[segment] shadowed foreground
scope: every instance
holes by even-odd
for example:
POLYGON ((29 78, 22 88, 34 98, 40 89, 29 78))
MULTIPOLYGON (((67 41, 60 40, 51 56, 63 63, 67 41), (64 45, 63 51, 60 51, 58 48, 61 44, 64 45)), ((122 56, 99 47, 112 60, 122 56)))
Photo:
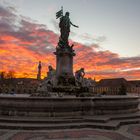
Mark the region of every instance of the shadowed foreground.
POLYGON ((139 140, 140 138, 140 124, 138 125, 127 125, 122 127, 118 130, 116 131, 108 130, 90 129, 80 129, 66 130, 40 131, 32 131, 8 130, 0 130, 0 139, 3 140, 78 140, 76 139, 81 140, 139 140))

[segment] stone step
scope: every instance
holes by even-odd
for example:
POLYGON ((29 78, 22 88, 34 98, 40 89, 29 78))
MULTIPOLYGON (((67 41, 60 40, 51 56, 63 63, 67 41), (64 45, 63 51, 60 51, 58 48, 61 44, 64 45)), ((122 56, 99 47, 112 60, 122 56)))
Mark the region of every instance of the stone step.
POLYGON ((1 121, 0 125, 0 129, 10 129, 15 130, 13 129, 18 130, 54 130, 58 129, 56 130, 63 129, 71 129, 86 128, 93 128, 106 129, 110 130, 111 129, 116 129, 118 128, 118 124, 117 122, 112 124, 110 123, 105 124, 93 123, 70 123, 54 124, 39 124, 27 123, 29 124, 25 123, 27 124, 23 123, 4 123, 6 122, 2 123, 1 121))
POLYGON ((0 122, 17 123, 45 123, 52 124, 56 123, 54 124, 65 123, 77 123, 88 122, 86 123, 90 122, 101 123, 106 123, 113 120, 123 120, 128 119, 126 120, 133 119, 138 119, 140 118, 140 114, 139 112, 137 113, 128 114, 122 115, 124 114, 120 115, 110 115, 112 116, 107 115, 99 116, 92 116, 76 117, 55 117, 57 118, 53 117, 24 117, 20 116, 22 117, 16 116, 18 117, 14 116, 0 116, 0 122))
POLYGON ((27 122, 36 123, 52 123, 50 124, 55 123, 70 123, 74 122, 74 123, 78 122, 76 123, 86 122, 90 122, 103 123, 108 122, 106 121, 110 119, 106 118, 103 117, 101 118, 95 117, 90 117, 86 116, 82 117, 76 117, 78 116, 74 117, 27 117, 11 116, 0 116, 0 122, 10 122, 8 123, 12 122, 15 123, 13 122, 19 123, 17 122, 29 123, 27 122))
POLYGON ((124 114, 120 114, 116 115, 118 114, 112 115, 99 115, 101 116, 98 115, 94 116, 90 117, 92 116, 87 116, 86 119, 87 121, 91 121, 92 123, 92 119, 95 123, 97 119, 98 123, 99 121, 102 122, 107 122, 113 120, 118 120, 133 119, 140 119, 140 112, 135 112, 137 113, 124 114))
POLYGON ((51 124, 66 123, 80 123, 84 122, 84 119, 73 118, 69 119, 63 118, 38 118, 24 117, 25 118, 19 117, 0 117, 0 122, 16 123, 42 123, 40 124, 44 123, 51 124))
POLYGON ((104 123, 90 122, 77 122, 65 123, 67 122, 63 123, 38 123, 38 122, 36 123, 31 121, 25 122, 27 123, 23 122, 0 122, 0 129, 14 129, 23 130, 21 129, 26 130, 50 130, 55 129, 53 130, 58 129, 70 129, 74 128, 72 129, 83 128, 93 128, 104 129, 113 130, 117 129, 121 126, 123 125, 134 124, 140 123, 140 118, 135 118, 137 119, 133 119, 117 120, 112 120, 108 122, 104 123))

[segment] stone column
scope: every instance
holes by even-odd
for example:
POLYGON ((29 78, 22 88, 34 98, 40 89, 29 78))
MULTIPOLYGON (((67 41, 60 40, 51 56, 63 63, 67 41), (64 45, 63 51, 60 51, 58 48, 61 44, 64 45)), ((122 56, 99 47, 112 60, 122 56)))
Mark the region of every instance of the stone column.
POLYGON ((58 80, 58 84, 59 83, 63 85, 68 84, 73 78, 74 80, 73 69, 73 56, 75 56, 74 50, 70 46, 64 47, 63 48, 58 46, 56 49, 56 52, 54 53, 56 56, 56 76, 58 80))
POLYGON ((37 79, 40 80, 41 80, 41 70, 42 66, 41 65, 41 61, 39 61, 38 68, 37 79))

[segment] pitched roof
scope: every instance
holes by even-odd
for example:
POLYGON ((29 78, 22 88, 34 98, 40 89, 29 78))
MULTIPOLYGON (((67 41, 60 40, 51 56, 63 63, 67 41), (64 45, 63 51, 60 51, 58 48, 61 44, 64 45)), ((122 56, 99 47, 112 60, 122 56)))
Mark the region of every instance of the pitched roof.
POLYGON ((100 87, 118 87, 122 85, 126 85, 127 87, 128 84, 126 79, 122 78, 115 78, 111 79, 102 79, 98 82, 97 86, 100 87))
POLYGON ((128 83, 132 86, 140 87, 140 80, 135 80, 131 81, 128 81, 128 83))

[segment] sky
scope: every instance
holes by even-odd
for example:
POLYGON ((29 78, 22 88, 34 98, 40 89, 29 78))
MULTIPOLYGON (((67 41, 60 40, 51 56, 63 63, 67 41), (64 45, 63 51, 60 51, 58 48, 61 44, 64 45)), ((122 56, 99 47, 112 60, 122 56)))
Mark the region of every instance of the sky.
POLYGON ((103 78, 114 78, 123 77, 129 80, 140 79, 140 27, 140 0, 70 0, 0 0, 0 71, 15 71, 17 77, 36 77, 38 61, 42 61, 42 77, 46 76, 47 69, 48 65, 56 66, 55 61, 55 57, 53 53, 59 39, 59 20, 55 18, 55 13, 60 10, 61 6, 63 6, 64 12, 69 11, 71 22, 79 26, 79 28, 71 27, 70 42, 75 44, 76 55, 74 59, 74 71, 84 66, 86 72, 86 76, 99 80, 103 78))

